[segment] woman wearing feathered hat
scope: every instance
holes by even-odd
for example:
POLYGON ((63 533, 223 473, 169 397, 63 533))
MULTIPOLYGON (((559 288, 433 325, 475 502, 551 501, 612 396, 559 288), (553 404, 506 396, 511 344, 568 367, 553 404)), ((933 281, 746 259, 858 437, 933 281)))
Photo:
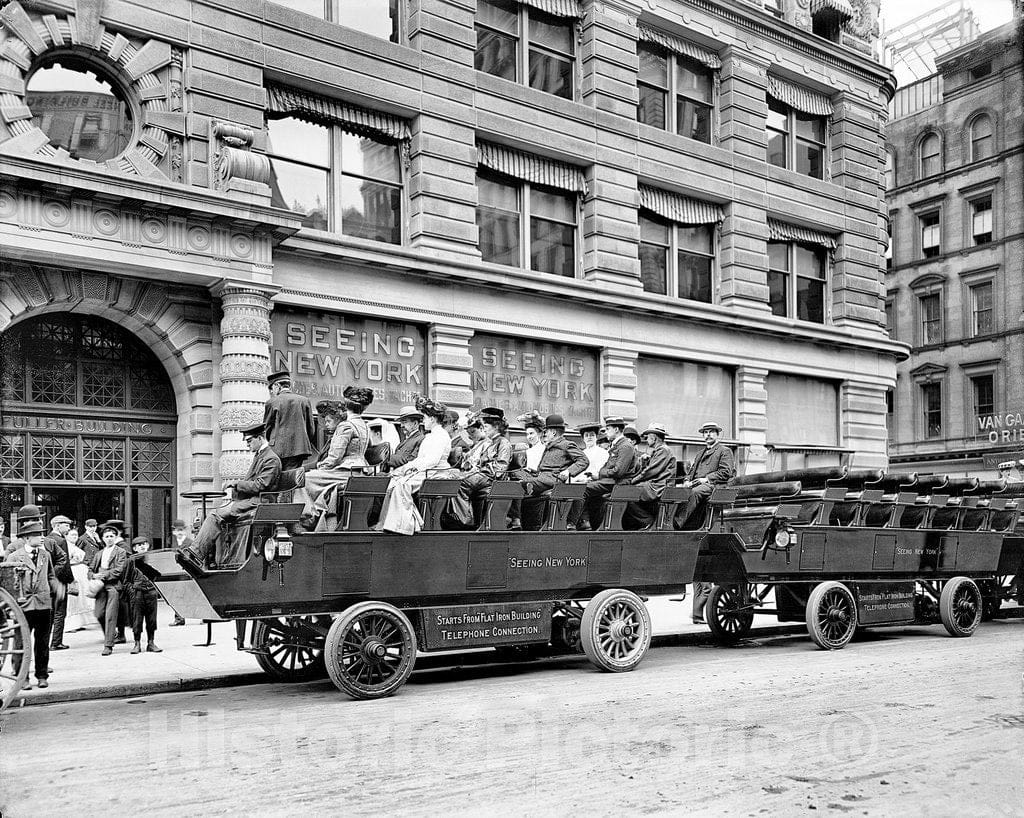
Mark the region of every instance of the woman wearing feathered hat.
POLYGON ((423 417, 423 425, 426 431, 418 450, 416 457, 391 472, 392 476, 384 501, 378 530, 411 535, 422 528, 423 520, 413 500, 413 494, 420 488, 427 477, 447 477, 454 471, 449 468, 447 460, 451 450, 451 439, 443 424, 447 409, 446 405, 418 394, 415 399, 415 408, 423 417))
POLYGON ((303 525, 314 528, 326 507, 328 489, 344 490, 352 472, 361 473, 367 466, 365 455, 370 439, 369 427, 362 417, 363 410, 373 402, 373 392, 370 388, 348 386, 343 390, 344 403, 324 401, 317 404, 317 411, 325 428, 332 433, 330 445, 326 456, 301 478, 301 486, 295 497, 306 502, 302 519, 303 525))

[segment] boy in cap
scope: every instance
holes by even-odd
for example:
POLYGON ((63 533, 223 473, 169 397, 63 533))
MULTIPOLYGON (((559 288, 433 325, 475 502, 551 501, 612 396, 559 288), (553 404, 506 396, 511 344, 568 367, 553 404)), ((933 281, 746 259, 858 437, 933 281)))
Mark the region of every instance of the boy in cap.
POLYGON ((146 537, 138 536, 133 539, 131 545, 133 554, 128 560, 126 572, 126 587, 129 595, 134 643, 130 653, 135 654, 141 653, 141 637, 144 621, 147 638, 146 652, 163 652, 155 643, 155 634, 157 627, 157 611, 159 595, 155 585, 142 573, 137 564, 140 557, 150 549, 150 543, 146 537))
POLYGON ((278 371, 268 376, 268 386, 271 393, 265 405, 264 424, 267 441, 281 459, 282 470, 299 468, 315 449, 316 429, 313 406, 308 398, 291 391, 291 377, 288 371, 278 371))
MULTIPOLYGON (((9 555, 6 561, 14 564, 16 573, 20 575, 22 596, 25 601, 19 603, 27 621, 32 642, 31 652, 27 646, 15 645, 24 650, 24 654, 14 656, 15 675, 20 672, 22 660, 31 653, 34 657, 34 667, 38 688, 48 688, 50 641, 53 593, 58 583, 49 553, 43 545, 43 528, 39 518, 24 523, 18 528, 20 547, 9 555)), ((26 682, 25 689, 30 689, 31 685, 26 682)))
POLYGON ((94 518, 88 518, 84 524, 84 531, 80 541, 79 545, 86 553, 86 563, 90 562, 93 556, 97 550, 101 549, 103 544, 98 531, 98 521, 94 518))
POLYGON ((181 557, 192 562, 197 568, 204 569, 211 560, 211 555, 216 565, 235 565, 244 561, 244 544, 232 542, 226 546, 222 545, 222 532, 225 524, 232 526, 249 521, 259 503, 259 497, 262 492, 272 491, 277 484, 281 474, 281 460, 264 437, 264 424, 257 424, 242 431, 243 439, 249 449, 255 455, 245 478, 235 483, 232 501, 212 511, 205 519, 192 546, 179 550, 181 557))

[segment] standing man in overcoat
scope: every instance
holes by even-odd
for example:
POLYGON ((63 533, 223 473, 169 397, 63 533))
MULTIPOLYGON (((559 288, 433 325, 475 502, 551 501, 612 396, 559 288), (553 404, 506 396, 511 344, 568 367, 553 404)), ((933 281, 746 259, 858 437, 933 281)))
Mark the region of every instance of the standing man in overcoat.
POLYGON ((291 375, 286 371, 280 371, 269 375, 268 384, 271 394, 265 405, 264 425, 267 440, 280 459, 282 470, 299 468, 308 457, 315 451, 316 429, 313 406, 308 398, 291 392, 291 375))
MULTIPOLYGON (((20 646, 25 653, 14 657, 15 674, 20 672, 22 662, 30 655, 34 655, 34 669, 38 688, 48 688, 50 641, 50 632, 52 621, 52 600, 57 581, 49 553, 43 545, 43 528, 40 520, 34 519, 21 525, 18 532, 21 546, 6 557, 6 561, 16 565, 15 572, 21 575, 21 586, 25 603, 19 603, 28 623, 32 646, 20 646)), ((31 685, 26 682, 25 689, 30 689, 31 685)))
POLYGON ((270 446, 265 437, 263 424, 258 424, 242 431, 243 439, 251 452, 255 455, 245 478, 235 484, 231 502, 210 512, 204 521, 191 547, 182 548, 179 553, 202 569, 210 562, 211 550, 215 552, 214 565, 236 565, 244 560, 244 553, 240 553, 234 542, 224 544, 223 529, 225 524, 232 525, 243 524, 250 521, 259 502, 259 497, 262 492, 272 491, 277 484, 281 474, 281 459, 270 446))
POLYGON ((51 530, 46 539, 47 550, 52 555, 57 584, 52 602, 53 619, 51 634, 51 651, 67 650, 68 646, 63 644, 64 626, 66 618, 68 601, 67 594, 68 587, 74 579, 65 537, 74 522, 64 515, 56 515, 51 520, 51 530), (59 550, 60 554, 55 553, 59 550))

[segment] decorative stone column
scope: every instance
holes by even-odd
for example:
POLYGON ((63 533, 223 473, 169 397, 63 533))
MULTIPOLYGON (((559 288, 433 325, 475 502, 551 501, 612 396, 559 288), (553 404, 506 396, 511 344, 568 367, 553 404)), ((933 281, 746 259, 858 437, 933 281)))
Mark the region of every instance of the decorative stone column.
POLYGON ((737 368, 736 383, 737 439, 747 444, 743 455, 744 467, 742 472, 738 469, 738 473, 753 474, 767 471, 767 459, 766 438, 767 425, 766 410, 768 397, 766 387, 767 369, 744 366, 737 368))
POLYGON ((851 468, 885 468, 888 464, 887 448, 886 407, 886 388, 880 385, 845 381, 840 386, 840 417, 841 439, 844 447, 854 450, 850 463, 851 468))
POLYGON ((433 324, 429 327, 428 340, 429 349, 428 360, 433 397, 455 410, 466 409, 472 406, 473 398, 470 379, 473 363, 469 343, 474 334, 471 329, 447 325, 433 324))
POLYGON ((234 481, 245 476, 253 457, 243 443, 241 430, 263 420, 265 402, 268 396, 266 381, 270 365, 270 317, 272 292, 240 282, 224 282, 214 294, 220 297, 223 314, 221 325, 222 355, 219 365, 221 404, 218 416, 221 433, 220 444, 219 471, 222 482, 234 481))
POLYGON ((606 348, 601 351, 600 367, 602 406, 602 418, 606 416, 620 416, 629 421, 637 420, 636 391, 637 384, 636 367, 639 353, 623 350, 606 348))

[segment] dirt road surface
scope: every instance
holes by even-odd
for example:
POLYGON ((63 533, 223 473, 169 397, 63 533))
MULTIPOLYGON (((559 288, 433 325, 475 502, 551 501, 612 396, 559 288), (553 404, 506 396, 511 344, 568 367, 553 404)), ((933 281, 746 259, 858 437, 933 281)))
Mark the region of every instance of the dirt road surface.
POLYGON ((393 699, 351 702, 326 682, 262 686, 25 708, 4 715, 0 740, 0 809, 5 818, 47 815, 306 815, 571 814, 624 815, 653 813, 747 815, 1020 815, 1024 809, 1024 708, 1022 704, 1024 620, 985 623, 970 639, 949 639, 940 627, 880 631, 833 654, 815 649, 805 636, 760 638, 726 650, 712 645, 653 649, 633 674, 600 674, 581 657, 417 673, 393 699))

